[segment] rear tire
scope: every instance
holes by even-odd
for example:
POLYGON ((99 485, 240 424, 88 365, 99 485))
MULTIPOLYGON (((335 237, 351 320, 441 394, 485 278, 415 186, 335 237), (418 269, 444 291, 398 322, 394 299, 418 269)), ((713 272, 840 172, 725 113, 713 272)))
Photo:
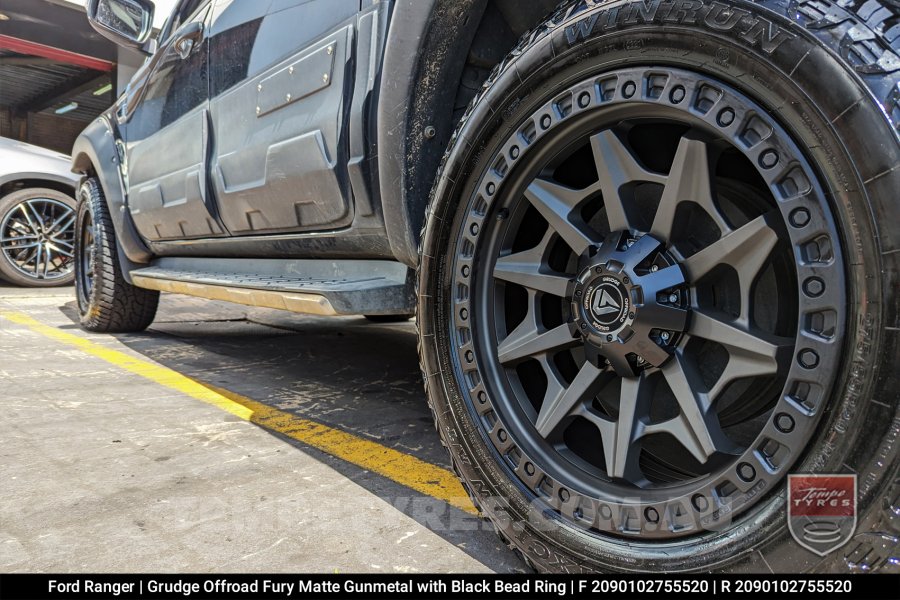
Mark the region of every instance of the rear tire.
POLYGON ((88 177, 80 187, 76 231, 76 292, 81 325, 85 330, 102 333, 123 333, 144 331, 155 318, 159 300, 159 292, 139 288, 130 284, 124 279, 119 261, 115 232, 102 189, 97 179, 88 177))
MULTIPOLYGON (((438 431, 467 490, 504 539, 539 571, 784 571, 890 570, 896 552, 899 451, 896 443, 900 350, 900 302, 896 296, 900 243, 896 191, 900 186, 896 57, 881 25, 897 11, 873 0, 855 12, 832 2, 674 2, 570 2, 531 34, 498 66, 463 118, 451 142, 427 209, 419 261, 419 344, 423 375, 438 431), (636 395, 631 408, 594 390, 595 379, 580 379, 588 361, 612 381, 660 380, 674 359, 644 360, 644 350, 659 355, 652 341, 625 355, 608 354, 639 336, 641 311, 662 302, 694 313, 685 326, 666 324, 666 346, 680 357, 714 339, 697 329, 701 286, 675 282, 656 299, 625 294, 636 279, 624 256, 654 236, 667 248, 654 263, 637 263, 635 273, 664 272, 716 243, 679 250, 672 229, 699 234, 711 218, 732 226, 734 216, 715 215, 722 195, 708 202, 704 186, 671 189, 667 203, 684 202, 669 221, 652 216, 662 202, 658 189, 675 171, 664 140, 677 133, 679 150, 703 147, 705 133, 732 155, 721 174, 710 150, 712 177, 731 178, 730 168, 740 164, 740 181, 760 192, 737 203, 761 202, 780 243, 787 243, 785 271, 771 281, 795 286, 793 301, 781 302, 792 337, 791 351, 774 353, 776 389, 749 388, 751 402, 772 392, 772 404, 733 419, 759 420, 764 429, 731 448, 715 444, 716 455, 678 469, 648 450, 632 463, 611 461, 605 452, 624 453, 644 435, 679 439, 666 419, 691 419, 680 401, 681 415, 638 413, 651 399, 636 395), (799 546, 786 529, 786 473, 858 473, 858 527, 848 546, 823 558, 799 546), (610 305, 577 301, 610 284, 624 292, 610 305), (586 424, 553 438, 540 426, 545 410, 560 423, 586 424), (624 327, 579 343, 592 313, 598 323, 624 327), (623 236, 591 237, 591 229, 601 220, 623 236), (712 494, 690 493, 716 476, 723 478, 712 494), (703 203, 707 216, 670 227, 703 203), (612 115, 612 125, 590 130, 593 115, 612 115), (800 413, 787 417, 782 400, 802 405, 800 413), (534 224, 530 240, 517 237, 525 222, 534 224), (578 381, 576 403, 561 413, 578 381), (565 183, 570 190, 544 185, 547 179, 565 183), (660 140, 643 136, 656 125, 660 140), (813 306, 830 293, 829 307, 813 306), (603 322, 610 306, 617 321, 603 322), (547 149, 554 137, 572 136, 547 149), (700 472, 709 462, 720 472, 700 472)), ((676 397, 690 391, 711 415, 730 384, 685 378, 679 388, 667 380, 659 385, 676 397)), ((749 329, 758 316, 742 319, 743 297, 727 321, 749 329)), ((721 440, 710 430, 686 429, 681 438, 692 443, 698 431, 721 440)), ((741 268, 722 261, 724 281, 741 268)), ((755 383, 750 369, 734 381, 755 383)))

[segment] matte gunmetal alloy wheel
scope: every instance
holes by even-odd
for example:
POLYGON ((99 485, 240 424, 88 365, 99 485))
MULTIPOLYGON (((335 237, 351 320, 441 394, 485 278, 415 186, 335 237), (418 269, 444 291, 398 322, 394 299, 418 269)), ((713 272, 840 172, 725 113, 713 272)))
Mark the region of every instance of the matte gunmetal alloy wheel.
POLYGON ((0 277, 12 283, 28 287, 51 287, 71 284, 74 277, 74 243, 75 201, 70 196, 54 190, 39 188, 28 188, 10 194, 0 200, 0 277))
MULTIPOLYGON (((898 303, 881 291, 896 279, 896 256, 879 249, 871 215, 888 215, 896 199, 871 183, 898 161, 897 131, 846 62, 821 50, 834 40, 812 37, 801 26, 812 18, 778 8, 789 21, 757 4, 694 3, 706 11, 664 27, 649 24, 646 3, 612 2, 564 7, 544 27, 532 33, 492 76, 456 132, 432 200, 421 255, 419 322, 423 369, 438 428, 472 497, 506 540, 539 570, 616 569, 810 569, 852 565, 840 556, 824 561, 793 544, 785 530, 785 476, 791 472, 865 472, 883 451, 892 460, 876 469, 859 505, 879 508, 872 500, 896 475, 896 451, 885 422, 897 415, 897 398, 886 382, 896 375, 897 345, 880 330, 898 303), (727 26, 734 14, 783 32, 779 43, 759 44, 727 26), (837 92, 805 83, 817 70, 834 79, 837 92), (883 156, 850 152, 861 137, 883 149, 883 156), (760 548, 777 559, 760 564, 760 548), (853 109, 853 122, 833 117, 853 109)), ((896 78, 883 74, 877 83, 895 85, 896 78)))

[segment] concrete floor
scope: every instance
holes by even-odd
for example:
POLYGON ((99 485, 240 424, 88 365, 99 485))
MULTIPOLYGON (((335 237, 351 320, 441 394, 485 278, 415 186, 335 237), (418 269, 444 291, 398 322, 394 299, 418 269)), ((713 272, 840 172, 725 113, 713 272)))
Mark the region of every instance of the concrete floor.
MULTIPOLYGON (((482 521, 442 502, 359 467, 269 431, 25 327, 0 318, 0 543, 0 571, 327 572, 514 572, 525 568, 482 521)), ((0 312, 24 313, 46 324, 301 417, 367 439, 447 469, 448 459, 435 434, 420 382, 413 325, 374 325, 361 318, 324 319, 203 301, 179 296, 164 296, 156 323, 144 334, 107 336, 82 333, 76 324, 72 289, 34 290, 0 287, 0 312)))

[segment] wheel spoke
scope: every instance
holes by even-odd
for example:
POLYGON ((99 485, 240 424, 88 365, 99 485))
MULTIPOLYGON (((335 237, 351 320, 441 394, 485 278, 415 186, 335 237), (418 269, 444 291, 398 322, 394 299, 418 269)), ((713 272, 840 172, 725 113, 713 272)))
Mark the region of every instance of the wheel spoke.
MULTIPOLYGON (((1 244, 0 242, 0 249, 7 251, 17 251, 25 249, 37 247, 41 243, 36 241, 23 244, 18 243, 14 242, 8 242, 5 238, 1 244)), ((16 240, 16 237, 11 239, 16 240)))
POLYGON ((686 259, 681 265, 689 282, 695 283, 720 264, 727 264, 735 270, 739 278, 741 302, 741 322, 748 322, 750 311, 750 295, 753 283, 777 243, 777 234, 770 223, 776 217, 771 212, 757 218, 686 259))
POLYGON ((59 254, 70 258, 74 258, 74 254, 71 252, 63 249, 56 245, 56 243, 51 243, 47 246, 59 254))
POLYGON ((529 250, 499 258, 494 268, 494 277, 501 280, 517 284, 530 289, 562 297, 566 297, 566 292, 570 281, 569 277, 554 272, 546 263, 545 257, 554 234, 552 230, 548 230, 542 242, 529 250))
POLYGON ((19 208, 25 219, 27 223, 28 227, 35 234, 40 234, 40 228, 36 226, 26 206, 26 205, 30 207, 30 204, 26 202, 19 205, 19 208))
POLYGON ((46 279, 47 278, 51 260, 51 254, 49 248, 45 248, 44 252, 43 271, 42 278, 46 279))
POLYGON ((52 235, 56 234, 57 235, 67 230, 74 222, 77 216, 71 209, 69 211, 52 223, 48 230, 48 234, 52 235))
POLYGON ((0 237, 0 243, 8 243, 21 242, 38 239, 39 236, 32 234, 26 234, 22 235, 8 237, 0 237))
POLYGON ((632 378, 622 378, 618 418, 615 424, 614 444, 604 444, 604 449, 608 474, 612 477, 637 482, 643 478, 638 462, 640 451, 639 441, 649 420, 649 411, 652 391, 644 376, 632 378))
POLYGON ((613 130, 606 130, 591 137, 591 146, 602 192, 607 217, 611 231, 634 229, 628 216, 623 200, 623 189, 626 185, 641 182, 664 183, 665 175, 652 172, 643 167, 625 144, 613 130))
POLYGON ((39 277, 40 265, 42 260, 43 254, 43 244, 38 244, 34 262, 34 276, 39 277))
POLYGON ((44 227, 45 223, 44 215, 34 206, 34 200, 29 200, 25 203, 31 210, 34 217, 42 229, 44 227))
POLYGON ((683 202, 690 201, 695 203, 708 213, 710 217, 723 235, 731 230, 715 203, 712 185, 712 175, 713 171, 707 144, 700 140, 685 135, 680 141, 671 170, 666 180, 664 189, 650 233, 660 239, 671 242, 672 230, 678 205, 683 202))
POLYGON ((570 385, 552 396, 545 398, 535 422, 535 427, 542 436, 546 438, 555 432, 566 418, 571 415, 581 403, 593 397, 597 393, 602 382, 600 376, 605 372, 590 363, 586 362, 570 385))
POLYGON ((61 239, 57 237, 54 237, 50 240, 55 244, 60 244, 65 246, 71 249, 74 249, 74 243, 61 239))
POLYGON ((680 408, 680 415, 665 422, 648 426, 645 432, 647 434, 666 432, 674 436, 699 462, 704 463, 716 452, 732 453, 736 451, 734 443, 726 436, 712 407, 709 395, 701 391, 703 387, 699 373, 689 364, 680 352, 676 352, 671 359, 661 370, 680 408))
POLYGON ((577 190, 554 183, 547 180, 538 178, 533 181, 525 191, 525 195, 531 203, 548 222, 551 228, 556 231, 565 242, 577 254, 581 254, 594 243, 594 236, 581 217, 577 208, 591 191, 587 190, 577 190))
POLYGON ((709 392, 710 399, 714 400, 728 384, 737 379, 749 377, 772 375, 779 371, 780 358, 793 349, 793 340, 789 338, 770 336, 761 332, 753 332, 743 329, 739 325, 726 322, 704 312, 698 311, 693 313, 690 327, 688 331, 691 335, 716 342, 725 347, 729 354, 729 360, 723 373, 709 392))
POLYGON ((498 347, 498 355, 501 363, 506 364, 517 362, 529 357, 573 346, 578 342, 572 335, 569 327, 566 323, 550 330, 546 330, 533 323, 529 323, 527 319, 514 330, 498 347))

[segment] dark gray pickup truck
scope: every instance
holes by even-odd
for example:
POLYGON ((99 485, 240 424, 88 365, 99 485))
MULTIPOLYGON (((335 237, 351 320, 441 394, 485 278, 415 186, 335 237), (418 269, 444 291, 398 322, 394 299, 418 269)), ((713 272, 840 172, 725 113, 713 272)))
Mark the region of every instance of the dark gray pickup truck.
POLYGON ((897 568, 900 419, 900 277, 900 8, 889 0, 710 1, 706 0, 519 1, 503 0, 181 0, 158 35, 152 35, 153 4, 146 0, 89 0, 88 14, 97 31, 148 56, 116 105, 86 129, 73 148, 74 170, 81 175, 76 246, 77 294, 82 326, 93 332, 137 332, 153 322, 160 290, 321 315, 364 315, 379 321, 417 318, 423 380, 439 433, 472 499, 505 540, 539 571, 824 570, 897 568), (832 542, 802 547, 788 534, 788 473, 856 475, 852 528, 807 530, 832 542))

